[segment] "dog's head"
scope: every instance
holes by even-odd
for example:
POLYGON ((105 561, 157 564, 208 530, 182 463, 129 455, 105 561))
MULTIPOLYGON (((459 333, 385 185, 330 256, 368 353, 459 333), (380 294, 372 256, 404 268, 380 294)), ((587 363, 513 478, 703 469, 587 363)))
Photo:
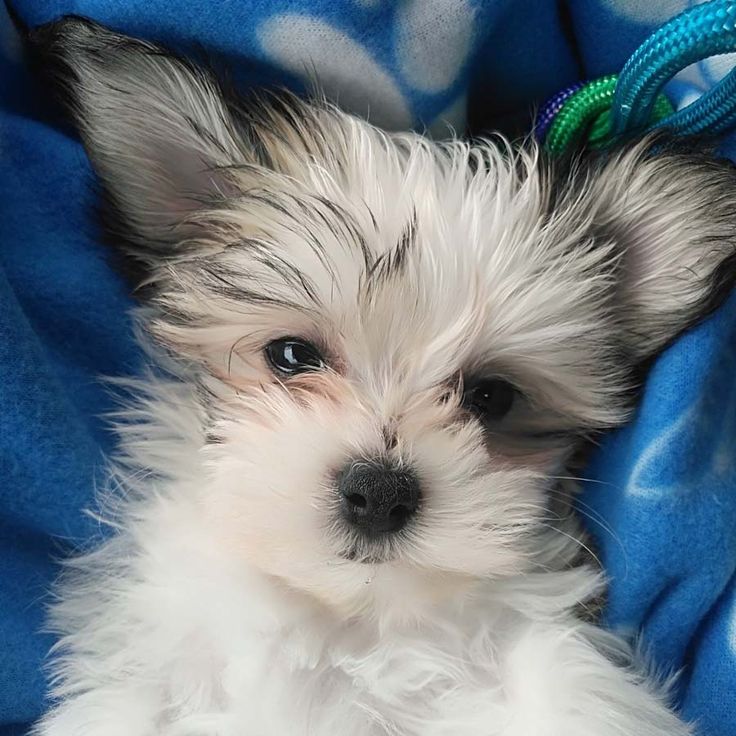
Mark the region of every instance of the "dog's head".
POLYGON ((141 269, 151 332, 194 371, 209 418, 203 513, 216 521, 225 546, 272 576, 348 611, 382 599, 396 608, 479 577, 514 575, 529 569, 556 548, 547 511, 559 477, 579 440, 624 419, 633 371, 707 311, 734 275, 736 178, 729 165, 679 154, 652 155, 644 144, 557 175, 532 146, 517 151, 501 141, 433 143, 415 134, 387 134, 324 103, 269 95, 248 102, 226 94, 211 74, 159 49, 74 18, 37 30, 34 40, 71 109, 114 216, 117 237, 141 269))

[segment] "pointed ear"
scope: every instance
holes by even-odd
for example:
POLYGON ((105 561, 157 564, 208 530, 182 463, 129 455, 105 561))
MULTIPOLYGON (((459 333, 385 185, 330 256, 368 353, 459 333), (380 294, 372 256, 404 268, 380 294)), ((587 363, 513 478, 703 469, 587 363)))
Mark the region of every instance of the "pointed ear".
POLYGON ((221 197, 228 181, 218 169, 244 160, 237 123, 212 75, 153 45, 121 36, 85 19, 72 16, 34 30, 29 38, 37 66, 50 78, 69 109, 104 189, 135 239, 148 245, 182 239, 181 227, 202 202, 221 197))
POLYGON ((196 213, 216 207, 251 186, 257 186, 266 171, 293 174, 313 152, 306 149, 318 139, 308 139, 307 131, 320 127, 305 120, 316 115, 317 108, 287 94, 266 96, 248 106, 233 94, 227 93, 212 73, 153 44, 117 34, 87 19, 70 16, 32 31, 28 36, 33 61, 69 110, 100 181, 116 227, 125 242, 125 250, 141 262, 145 270, 199 246, 197 239, 202 224, 196 213))
POLYGON ((716 159, 709 155, 666 151, 662 140, 649 140, 607 158, 596 164, 577 196, 579 206, 592 220, 596 240, 614 243, 619 256, 617 306, 624 335, 625 348, 635 362, 645 361, 663 348, 682 331, 707 315, 725 298, 736 280, 736 169, 731 162, 716 159))

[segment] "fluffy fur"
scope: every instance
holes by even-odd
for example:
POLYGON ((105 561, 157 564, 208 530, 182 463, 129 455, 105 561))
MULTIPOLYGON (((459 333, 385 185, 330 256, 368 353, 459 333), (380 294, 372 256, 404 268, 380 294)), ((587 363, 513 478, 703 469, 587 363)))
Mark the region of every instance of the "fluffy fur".
POLYGON ((637 368, 712 307, 734 276, 734 176, 728 164, 639 146, 557 173, 531 144, 516 150, 502 140, 434 143, 414 134, 387 134, 324 103, 271 95, 247 101, 227 93, 211 74, 150 44, 127 39, 80 18, 68 18, 32 34, 33 51, 67 103, 104 189, 113 238, 142 273, 140 320, 157 367, 129 387, 135 397, 117 419, 122 451, 111 472, 114 505, 106 514, 116 533, 100 549, 70 562, 51 616, 61 639, 53 659, 55 706, 36 727, 37 736, 682 736, 693 732, 667 708, 665 690, 635 665, 628 646, 580 617, 602 590, 570 505, 572 455, 592 434, 624 422, 637 368), (422 506, 403 531, 373 541, 360 535, 339 516, 335 477, 346 464, 376 457, 410 469, 422 483, 422 506), (268 342, 288 336, 311 341, 324 357, 324 369, 284 378, 263 357, 268 342), (482 422, 464 403, 468 385, 491 376, 517 387, 512 410, 499 422, 482 422))

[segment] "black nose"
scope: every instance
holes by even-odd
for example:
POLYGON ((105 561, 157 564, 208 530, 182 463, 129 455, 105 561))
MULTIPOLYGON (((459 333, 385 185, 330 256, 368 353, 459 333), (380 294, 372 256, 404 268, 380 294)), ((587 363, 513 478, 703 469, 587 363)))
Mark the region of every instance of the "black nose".
POLYGON ((410 470, 392 468, 384 464, 365 461, 352 463, 339 474, 338 487, 341 499, 341 511, 344 518, 352 525, 369 535, 396 532, 404 527, 417 510, 420 500, 420 489, 418 479, 410 470))

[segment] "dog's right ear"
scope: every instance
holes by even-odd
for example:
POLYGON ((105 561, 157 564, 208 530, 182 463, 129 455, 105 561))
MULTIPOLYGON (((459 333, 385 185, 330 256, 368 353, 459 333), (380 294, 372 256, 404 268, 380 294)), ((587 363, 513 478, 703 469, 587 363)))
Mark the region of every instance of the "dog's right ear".
POLYGON ((69 111, 107 196, 128 230, 139 257, 155 256, 155 249, 167 249, 172 242, 183 243, 192 235, 191 215, 205 203, 226 195, 228 184, 225 166, 246 162, 234 119, 213 76, 153 45, 118 35, 89 20, 71 16, 31 31, 29 38, 34 60, 43 76, 51 80, 54 90, 69 111))
POLYGON ((273 96, 252 114, 232 95, 228 95, 212 73, 153 44, 117 34, 85 18, 69 16, 31 31, 28 35, 31 56, 42 76, 48 79, 70 113, 114 213, 114 221, 123 224, 127 250, 149 269, 180 258, 202 245, 201 228, 207 224, 202 212, 215 209, 227 199, 241 195, 244 186, 258 186, 258 174, 280 170, 287 174, 288 165, 299 158, 293 151, 309 145, 301 131, 311 128, 299 119, 313 108, 290 97, 288 104, 273 96))

